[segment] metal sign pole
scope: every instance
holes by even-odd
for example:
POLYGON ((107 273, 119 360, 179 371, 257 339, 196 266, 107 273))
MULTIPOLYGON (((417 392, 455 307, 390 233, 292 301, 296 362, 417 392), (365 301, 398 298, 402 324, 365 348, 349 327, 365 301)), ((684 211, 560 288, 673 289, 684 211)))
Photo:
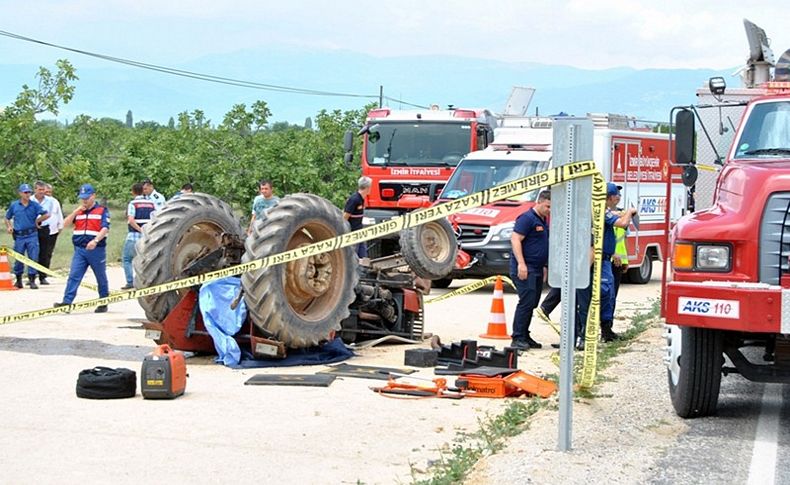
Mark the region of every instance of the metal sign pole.
MULTIPOLYGON (((589 252, 591 237, 592 213, 592 180, 587 178, 559 184, 552 187, 552 210, 550 232, 549 283, 552 287, 561 288, 562 310, 560 356, 559 406, 559 427, 558 448, 563 452, 571 449, 573 381, 573 357, 576 311, 576 288, 586 288, 589 284, 589 252)), ((553 120, 553 160, 555 165, 562 165, 573 162, 593 159, 593 126, 591 121, 585 118, 562 118, 553 120)))

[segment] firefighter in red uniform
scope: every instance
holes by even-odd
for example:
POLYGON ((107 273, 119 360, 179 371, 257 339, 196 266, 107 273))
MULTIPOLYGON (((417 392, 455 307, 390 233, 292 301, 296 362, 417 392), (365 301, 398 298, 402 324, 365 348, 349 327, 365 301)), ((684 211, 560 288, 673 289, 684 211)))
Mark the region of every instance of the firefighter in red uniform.
MULTIPOLYGON (((78 196, 82 204, 64 219, 64 228, 74 223, 74 229, 72 240, 74 247, 74 253, 63 301, 54 305, 57 307, 71 304, 75 299, 77 290, 88 267, 92 269, 98 284, 99 297, 103 298, 109 296, 108 282, 106 274, 106 239, 110 224, 110 214, 107 208, 96 203, 96 195, 92 184, 83 184, 80 188, 78 196)), ((107 311, 107 305, 101 305, 96 308, 95 313, 102 313, 107 311)))

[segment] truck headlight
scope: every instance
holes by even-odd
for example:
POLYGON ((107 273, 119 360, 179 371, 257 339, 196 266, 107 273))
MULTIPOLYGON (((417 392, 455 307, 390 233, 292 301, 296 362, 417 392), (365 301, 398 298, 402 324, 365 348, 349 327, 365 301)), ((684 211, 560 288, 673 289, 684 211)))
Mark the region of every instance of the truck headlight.
POLYGON ((696 246, 696 267, 700 270, 725 270, 729 268, 730 262, 730 249, 728 246, 716 245, 703 245, 701 244, 696 246))
POLYGON ((492 234, 492 241, 510 241, 511 237, 513 233, 514 227, 515 222, 509 222, 499 225, 493 226, 491 230, 492 234))
POLYGON ((366 216, 363 216, 362 221, 362 225, 365 226, 370 226, 376 224, 376 222, 374 218, 366 216))

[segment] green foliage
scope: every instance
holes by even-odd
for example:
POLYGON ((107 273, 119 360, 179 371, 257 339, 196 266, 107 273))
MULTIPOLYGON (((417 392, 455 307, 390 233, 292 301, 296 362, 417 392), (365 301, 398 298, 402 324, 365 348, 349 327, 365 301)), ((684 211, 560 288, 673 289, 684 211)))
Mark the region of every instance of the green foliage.
POLYGON ((133 183, 150 176, 158 190, 166 196, 173 194, 186 182, 194 183, 196 191, 213 194, 238 207, 246 209, 257 192, 256 182, 262 178, 271 179, 279 196, 300 191, 321 195, 339 206, 353 190, 358 173, 357 165, 346 167, 343 161, 343 135, 345 131, 361 125, 368 107, 350 111, 321 111, 310 124, 316 129, 285 123, 268 124, 272 114, 266 102, 260 99, 249 106, 234 104, 216 127, 200 109, 179 113, 165 125, 149 121, 133 122, 131 109, 127 114, 125 122, 109 118, 96 119, 85 115, 78 116, 69 124, 36 121, 35 116, 46 111, 56 114, 60 103, 66 103, 73 97, 76 74, 68 61, 58 61, 56 75, 43 68, 39 72, 39 88, 34 90, 25 86, 16 103, 0 115, 0 196, 0 206, 16 198, 15 187, 20 182, 41 179, 52 183, 58 196, 65 202, 72 201, 78 185, 89 182, 95 185, 100 195, 120 204, 125 203, 133 183))

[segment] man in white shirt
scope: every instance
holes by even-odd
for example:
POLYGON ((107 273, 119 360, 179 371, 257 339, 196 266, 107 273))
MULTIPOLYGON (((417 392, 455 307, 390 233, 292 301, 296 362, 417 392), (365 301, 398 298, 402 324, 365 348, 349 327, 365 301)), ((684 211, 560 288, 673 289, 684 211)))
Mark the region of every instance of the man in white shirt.
POLYGON ((165 205, 166 201, 165 197, 160 193, 156 191, 150 178, 146 178, 143 182, 143 194, 146 200, 151 200, 154 204, 156 212, 161 209, 165 205))
MULTIPOLYGON (((42 222, 38 230, 39 252, 38 263, 47 268, 51 267, 51 260, 59 233, 63 226, 63 217, 61 205, 57 199, 51 196, 52 190, 51 185, 38 180, 35 184, 35 192, 34 199, 46 210, 50 217, 42 222)), ((42 272, 38 272, 41 285, 49 285, 46 274, 42 272)))

